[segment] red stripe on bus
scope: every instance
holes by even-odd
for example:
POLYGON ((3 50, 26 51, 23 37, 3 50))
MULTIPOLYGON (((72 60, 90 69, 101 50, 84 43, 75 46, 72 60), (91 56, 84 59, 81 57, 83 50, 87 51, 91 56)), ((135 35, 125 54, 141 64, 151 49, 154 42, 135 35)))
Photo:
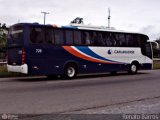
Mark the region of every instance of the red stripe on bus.
POLYGON ((64 49, 70 53, 75 56, 89 61, 101 63, 111 64, 110 62, 100 61, 102 60, 97 60, 93 58, 86 56, 73 49, 72 47, 68 46, 63 46, 64 49))

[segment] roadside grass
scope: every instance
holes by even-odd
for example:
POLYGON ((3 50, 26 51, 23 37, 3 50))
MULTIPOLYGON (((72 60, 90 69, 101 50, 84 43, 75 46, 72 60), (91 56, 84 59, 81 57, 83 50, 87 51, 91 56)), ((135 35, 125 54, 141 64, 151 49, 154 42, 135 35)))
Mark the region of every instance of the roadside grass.
POLYGON ((14 73, 8 72, 6 66, 0 66, 0 76, 1 78, 6 77, 13 77, 22 76, 22 74, 16 73, 14 73))
POLYGON ((157 61, 154 61, 153 66, 154 69, 160 69, 160 61, 159 60, 155 60, 157 61))

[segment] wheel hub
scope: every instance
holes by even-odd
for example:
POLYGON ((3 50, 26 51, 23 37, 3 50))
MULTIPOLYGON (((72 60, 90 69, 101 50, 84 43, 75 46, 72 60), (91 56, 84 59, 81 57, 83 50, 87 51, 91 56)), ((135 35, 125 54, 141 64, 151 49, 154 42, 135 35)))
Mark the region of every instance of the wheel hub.
POLYGON ((69 67, 67 71, 69 77, 73 77, 75 74, 75 69, 73 67, 69 67))
POLYGON ((131 70, 134 72, 136 72, 137 68, 136 65, 132 65, 131 70))

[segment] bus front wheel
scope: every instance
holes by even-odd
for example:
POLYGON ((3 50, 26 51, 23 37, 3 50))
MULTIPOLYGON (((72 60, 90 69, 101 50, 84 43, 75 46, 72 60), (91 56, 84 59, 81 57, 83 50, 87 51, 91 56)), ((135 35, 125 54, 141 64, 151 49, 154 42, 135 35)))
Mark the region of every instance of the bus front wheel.
POLYGON ((74 78, 77 74, 77 69, 76 65, 72 64, 68 64, 65 68, 64 73, 64 77, 70 79, 74 78))
POLYGON ((134 63, 132 64, 131 64, 129 72, 131 74, 136 74, 138 71, 138 65, 134 63))

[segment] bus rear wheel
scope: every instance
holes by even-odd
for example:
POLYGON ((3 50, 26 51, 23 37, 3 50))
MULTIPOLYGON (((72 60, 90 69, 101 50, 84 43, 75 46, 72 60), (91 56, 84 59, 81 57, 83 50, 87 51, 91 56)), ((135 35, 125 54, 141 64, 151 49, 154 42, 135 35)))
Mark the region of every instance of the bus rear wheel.
POLYGON ((138 71, 138 65, 134 63, 132 64, 131 64, 129 72, 131 74, 136 74, 138 71))
POLYGON ((65 68, 64 73, 64 77, 68 79, 72 79, 72 78, 76 77, 77 73, 77 69, 76 65, 72 64, 68 64, 65 68))

